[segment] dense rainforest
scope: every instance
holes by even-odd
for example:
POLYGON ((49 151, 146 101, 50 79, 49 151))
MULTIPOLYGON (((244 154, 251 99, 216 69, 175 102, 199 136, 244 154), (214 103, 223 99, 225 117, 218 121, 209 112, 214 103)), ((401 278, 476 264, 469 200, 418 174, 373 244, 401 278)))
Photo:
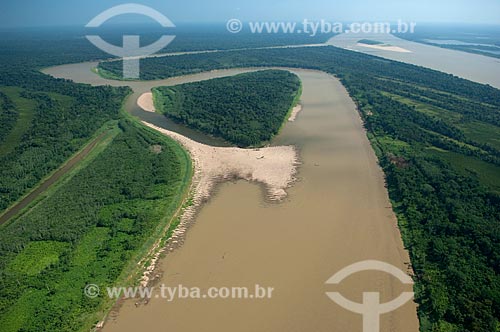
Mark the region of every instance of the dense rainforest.
MULTIPOLYGON (((500 90, 433 70, 331 47, 234 51, 145 59, 141 61, 141 78, 156 79, 216 69, 257 66, 306 68, 324 71, 338 76, 357 104, 366 126, 369 138, 386 175, 390 197, 397 215, 405 244, 409 251, 414 272, 416 302, 422 331, 499 331, 500 302, 500 90)), ((120 61, 101 63, 99 67, 109 75, 120 77, 122 65, 120 61)))
POLYGON ((153 89, 155 103, 163 114, 176 121, 216 137, 220 137, 231 143, 242 147, 257 146, 270 140, 280 129, 287 115, 300 96, 300 81, 297 76, 287 71, 277 70, 266 70, 256 72, 240 74, 235 76, 179 85, 171 87, 161 87, 153 89))

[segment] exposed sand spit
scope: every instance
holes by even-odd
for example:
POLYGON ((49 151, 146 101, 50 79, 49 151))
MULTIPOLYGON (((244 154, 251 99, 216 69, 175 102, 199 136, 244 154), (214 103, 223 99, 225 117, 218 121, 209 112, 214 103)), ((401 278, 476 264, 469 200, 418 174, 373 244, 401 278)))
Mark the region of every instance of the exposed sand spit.
POLYGON ((401 47, 389 45, 381 44, 383 45, 374 45, 361 43, 357 43, 356 46, 358 46, 375 49, 387 51, 402 53, 412 53, 412 52, 408 50, 401 47))
MULTIPOLYGON (((340 82, 331 75, 302 69, 292 69, 303 81, 302 106, 307 110, 292 124, 286 125, 274 141, 281 145, 295 144, 300 150, 300 180, 287 190, 291 197, 281 204, 268 204, 262 201, 261 189, 244 181, 222 184, 219 190, 196 216, 196 224, 189 230, 188 241, 184 242, 189 214, 195 214, 193 206, 183 210, 183 218, 166 247, 158 252, 156 244, 151 253, 156 252, 146 267, 142 285, 152 276, 151 284, 180 285, 199 287, 205 290, 211 287, 245 286, 252 290, 256 284, 274 287, 273 298, 264 300, 213 299, 177 299, 171 302, 153 296, 145 306, 136 305, 137 299, 121 301, 119 311, 113 311, 106 320, 103 331, 163 331, 167 328, 179 332, 204 331, 275 332, 294 331, 341 332, 362 330, 362 317, 335 304, 325 295, 326 291, 337 290, 352 301, 361 302, 363 291, 380 291, 381 302, 388 302, 410 289, 389 275, 367 272, 356 274, 334 289, 325 286, 325 281, 335 273, 353 263, 369 259, 382 260, 405 271, 409 258, 402 244, 396 218, 391 210, 383 175, 365 133, 355 105, 340 82), (161 259, 159 254, 182 244, 181 248, 161 259)), ((131 85, 135 94, 124 107, 131 113, 137 109, 137 95, 150 91, 152 87, 180 84, 245 72, 249 69, 226 70, 150 82, 126 82, 110 81, 99 78, 88 69, 91 64, 78 64, 73 71, 72 65, 60 66, 53 75, 96 84, 131 85)), ((418 328, 416 304, 409 302, 399 309, 381 316, 380 331, 417 332, 418 328)), ((415 56, 421 53, 383 52, 385 57, 411 54, 415 56)), ((139 117, 147 121, 147 113, 140 112, 139 117)), ((394 45, 401 45, 391 41, 381 40, 394 45)))
POLYGON ((297 104, 292 110, 292 111, 288 120, 289 122, 293 122, 295 121, 297 117, 299 112, 302 110, 302 106, 301 104, 297 104))
POLYGON ((150 112, 155 112, 155 109, 152 94, 151 92, 149 92, 142 94, 138 99, 136 104, 144 110, 150 112))
POLYGON ((214 147, 196 142, 182 135, 156 126, 146 122, 142 122, 147 126, 160 132, 172 138, 184 146, 190 153, 195 165, 195 202, 201 202, 208 199, 215 183, 220 181, 234 179, 242 179, 265 184, 269 199, 279 201, 288 195, 285 190, 294 180, 298 158, 296 150, 293 146, 281 146, 252 149, 245 149, 233 147, 214 147))

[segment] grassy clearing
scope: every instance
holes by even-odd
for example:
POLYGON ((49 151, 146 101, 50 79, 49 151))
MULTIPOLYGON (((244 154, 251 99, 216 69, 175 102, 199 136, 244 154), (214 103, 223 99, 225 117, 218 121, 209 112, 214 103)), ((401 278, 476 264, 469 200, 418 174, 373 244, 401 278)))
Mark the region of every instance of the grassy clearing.
POLYGON ((39 185, 28 192, 11 205, 7 210, 0 214, 0 226, 20 216, 28 211, 44 199, 52 194, 58 188, 92 161, 100 153, 105 149, 120 132, 116 121, 111 121, 97 131, 92 140, 67 160, 57 169, 52 172, 40 181, 39 185))
MULTIPOLYGON (((128 93, 128 89, 95 88, 84 86, 58 88, 56 84, 50 88, 61 92, 46 91, 42 85, 39 89, 2 88, 8 93, 19 112, 19 118, 8 137, 0 147, 0 211, 5 210, 15 202, 38 186, 42 180, 61 166, 69 158, 89 142, 97 130, 103 126, 107 121, 117 120, 119 113, 119 107, 123 97, 128 93)), ((57 84, 65 84, 59 80, 57 84)))
POLYGON ((459 128, 471 139, 478 142, 488 144, 492 146, 500 151, 500 128, 491 124, 475 121, 464 123, 458 123, 457 126, 459 128))
POLYGON ((60 255, 68 246, 67 244, 54 241, 41 241, 37 242, 31 242, 23 249, 7 267, 7 271, 16 274, 24 274, 29 276, 33 276, 38 274, 46 268, 58 262, 60 255))
POLYGON ((400 102, 410 106, 414 106, 416 110, 425 114, 456 123, 460 122, 462 118, 460 114, 441 108, 432 105, 417 101, 394 94, 385 92, 382 92, 383 95, 390 97, 400 102))
POLYGON ((430 154, 441 158, 449 162, 451 166, 460 172, 464 176, 474 176, 481 184, 486 186, 499 193, 500 193, 500 167, 483 161, 476 158, 449 151, 444 150, 433 147, 427 150, 430 154))
POLYGON ((475 120, 465 120, 463 115, 452 111, 408 98, 386 92, 382 92, 383 95, 390 97, 406 105, 415 107, 415 110, 422 113, 441 120, 451 124, 464 133, 469 140, 484 144, 488 144, 500 151, 500 128, 492 124, 475 120))

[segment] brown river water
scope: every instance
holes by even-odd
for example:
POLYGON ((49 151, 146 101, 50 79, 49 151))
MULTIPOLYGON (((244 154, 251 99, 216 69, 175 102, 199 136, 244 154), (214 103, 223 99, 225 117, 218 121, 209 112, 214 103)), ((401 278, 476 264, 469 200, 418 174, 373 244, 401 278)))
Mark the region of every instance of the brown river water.
MULTIPOLYGON (((146 305, 136 306, 133 300, 123 301, 120 307, 113 311, 105 324, 104 331, 277 331, 362 331, 362 316, 337 306, 324 292, 339 291, 354 302, 362 302, 362 294, 367 291, 380 292, 381 302, 387 302, 399 296, 402 291, 411 291, 411 285, 402 285, 399 280, 387 274, 371 271, 356 273, 337 286, 324 284, 331 276, 348 265, 367 259, 378 260, 392 264, 406 272, 409 259, 404 248, 384 183, 383 173, 372 150, 353 102, 339 81, 327 73, 293 69, 303 82, 302 109, 296 121, 287 124, 272 145, 295 145, 299 150, 301 163, 296 182, 288 191, 289 195, 283 203, 271 203, 266 201, 263 189, 257 185, 242 181, 220 184, 209 202, 202 207, 182 246, 161 260, 159 268, 162 272, 161 283, 174 287, 180 284, 189 287, 231 287, 246 286, 252 290, 255 284, 274 288, 271 299, 177 299, 171 302, 155 297, 146 305)), ((219 145, 224 144, 170 123, 163 116, 140 111, 136 105, 137 97, 155 86, 176 84, 237 74, 248 69, 224 70, 159 81, 139 82, 120 82, 103 80, 90 71, 95 62, 45 69, 46 73, 80 82, 95 84, 130 85, 135 91, 126 104, 127 111, 149 122, 181 133, 208 144, 219 145)), ((417 332, 418 328, 415 302, 410 301, 395 311, 381 316, 380 331, 417 332)))

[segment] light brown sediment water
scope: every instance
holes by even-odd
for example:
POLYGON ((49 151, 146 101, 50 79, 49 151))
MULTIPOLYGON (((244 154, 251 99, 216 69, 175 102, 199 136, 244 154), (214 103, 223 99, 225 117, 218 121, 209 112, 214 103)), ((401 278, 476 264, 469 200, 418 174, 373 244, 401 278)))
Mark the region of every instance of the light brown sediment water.
MULTIPOLYGON (((384 185, 383 175, 367 139, 354 104, 338 80, 325 73, 303 70, 293 70, 303 82, 302 111, 296 121, 287 123, 281 134, 273 141, 273 145, 294 145, 298 148, 301 162, 297 183, 287 190, 289 196, 279 204, 266 202, 264 190, 255 184, 239 182, 221 185, 209 203, 202 208, 194 224, 187 233, 184 245, 164 258, 159 265, 164 274, 159 282, 171 286, 182 285, 199 288, 245 286, 253 289, 255 284, 275 288, 272 299, 258 300, 220 300, 196 299, 168 302, 164 299, 153 299, 146 305, 136 307, 133 300, 124 301, 119 311, 112 313, 105 326, 104 331, 290 331, 362 331, 362 316, 341 308, 326 296, 324 292, 337 290, 353 301, 361 302, 363 291, 381 291, 381 302, 390 301, 411 288, 393 277, 377 272, 363 272, 349 278, 340 286, 325 285, 326 280, 344 267, 362 260, 377 259, 394 265, 404 270, 409 260, 403 245, 384 185)), ((175 84, 237 74, 246 70, 226 70, 153 82, 120 82, 104 80, 90 73, 91 64, 55 67, 46 71, 53 75, 96 84, 131 85, 135 92, 126 105, 127 110, 146 121, 175 130, 163 117, 148 118, 156 113, 138 111, 136 105, 138 96, 155 86, 175 84)), ((415 304, 410 302, 397 310, 381 317, 381 331, 419 331, 415 304)), ((181 128, 180 133, 193 137, 181 128)))

